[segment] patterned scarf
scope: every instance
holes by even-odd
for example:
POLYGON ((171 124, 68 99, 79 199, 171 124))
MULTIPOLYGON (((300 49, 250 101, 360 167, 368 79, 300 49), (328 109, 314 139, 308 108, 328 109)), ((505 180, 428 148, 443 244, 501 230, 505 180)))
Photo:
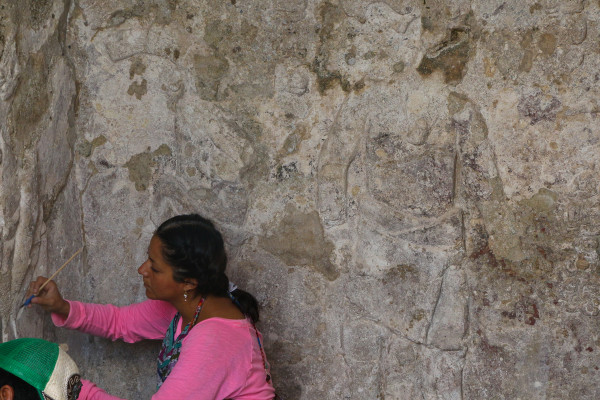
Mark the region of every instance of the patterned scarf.
POLYGON ((186 325, 177 338, 174 337, 181 314, 178 312, 174 317, 170 324, 165 337, 162 343, 162 348, 158 356, 157 369, 158 376, 157 391, 171 372, 178 360, 182 344, 182 340, 186 337, 191 329, 196 323, 205 299, 201 298, 192 321, 186 325))

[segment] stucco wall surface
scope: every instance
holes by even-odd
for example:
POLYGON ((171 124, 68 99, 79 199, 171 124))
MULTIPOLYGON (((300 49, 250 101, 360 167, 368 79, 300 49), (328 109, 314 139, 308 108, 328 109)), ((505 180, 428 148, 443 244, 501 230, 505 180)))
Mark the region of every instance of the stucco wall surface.
POLYGON ((287 399, 600 399, 600 104, 600 0, 270 0, 0 0, 0 308, 2 340, 33 335, 68 344, 84 375, 114 395, 147 400, 154 391, 154 369, 159 343, 122 344, 57 329, 41 311, 29 308, 17 321, 16 311, 33 276, 50 274, 81 246, 85 250, 57 279, 65 298, 122 305, 145 299, 137 268, 143 262, 151 233, 161 221, 177 213, 196 211, 214 220, 227 239, 232 280, 255 295, 262 306, 261 328, 277 391, 287 399))

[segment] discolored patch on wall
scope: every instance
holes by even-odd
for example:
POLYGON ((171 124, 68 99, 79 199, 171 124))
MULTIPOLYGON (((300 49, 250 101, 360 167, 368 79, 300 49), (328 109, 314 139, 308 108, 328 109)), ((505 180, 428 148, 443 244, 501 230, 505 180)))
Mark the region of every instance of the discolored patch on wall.
POLYGON ((161 144, 153 153, 153 154, 155 157, 166 156, 172 156, 172 152, 169 146, 165 144, 161 144))
POLYGON ((542 54, 546 56, 550 56, 554 53, 557 46, 557 39, 553 34, 549 33, 543 33, 539 38, 537 44, 542 54))
POLYGON ((352 90, 352 85, 339 71, 328 71, 327 66, 329 55, 330 42, 334 40, 334 34, 339 25, 346 17, 343 9, 336 5, 326 2, 318 9, 321 22, 320 28, 318 28, 319 42, 319 48, 317 54, 310 65, 310 70, 317 75, 317 86, 320 94, 323 95, 328 90, 338 85, 345 91, 348 92, 352 90))
POLYGON ((172 156, 172 151, 165 143, 151 153, 149 152, 140 153, 133 156, 130 159, 124 166, 129 170, 129 177, 130 181, 134 182, 136 190, 143 191, 148 188, 152 175, 152 170, 157 164, 155 160, 156 157, 165 156, 172 156))
POLYGON ((331 72, 326 69, 325 64, 321 59, 315 58, 311 66, 311 71, 317 75, 317 85, 319 92, 321 95, 325 94, 328 90, 338 85, 346 92, 351 91, 352 87, 349 81, 338 72, 331 72))
POLYGON ((470 57, 470 33, 468 28, 455 28, 450 31, 449 38, 430 49, 427 52, 423 57, 417 69, 422 76, 428 76, 439 69, 443 73, 445 83, 457 83, 461 81, 464 75, 464 70, 470 57))
POLYGON ((135 185, 136 190, 141 191, 146 190, 149 184, 153 167, 156 165, 150 153, 145 152, 132 156, 130 159, 124 166, 129 170, 129 178, 135 185))
POLYGON ((226 58, 219 55, 206 56, 198 55, 194 55, 195 86, 198 91, 201 98, 208 101, 216 100, 222 78, 226 75, 229 70, 229 63, 226 58))
POLYGON ((307 213, 302 212, 289 203, 285 209, 285 214, 279 225, 270 236, 260 238, 259 245, 266 250, 282 259, 289 266, 299 265, 308 266, 321 274, 330 281, 337 279, 340 274, 336 266, 328 259, 334 248, 333 243, 325 237, 323 228, 318 213, 314 211, 307 213))
POLYGON ((143 78, 141 83, 133 82, 130 85, 127 92, 130 96, 136 95, 134 96, 139 100, 141 100, 142 96, 146 94, 147 92, 147 80, 143 78))
POLYGON ((139 75, 141 76, 146 70, 146 66, 141 60, 137 59, 135 59, 131 64, 129 69, 130 79, 133 79, 135 75, 139 75))
POLYGON ((532 48, 533 40, 533 31, 529 31, 522 35, 522 38, 520 44, 524 52, 519 66, 519 71, 524 72, 528 72, 531 70, 535 54, 532 48))
POLYGON ((101 146, 107 142, 105 135, 100 135, 92 140, 91 142, 85 139, 76 145, 76 150, 81 156, 85 157, 89 157, 92 153, 95 148, 101 146))

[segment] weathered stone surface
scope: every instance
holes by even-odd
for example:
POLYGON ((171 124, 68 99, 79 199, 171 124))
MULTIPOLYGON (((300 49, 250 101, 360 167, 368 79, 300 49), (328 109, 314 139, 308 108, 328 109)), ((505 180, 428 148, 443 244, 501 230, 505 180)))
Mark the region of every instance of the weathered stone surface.
POLYGON ((256 295, 263 308, 260 323, 277 390, 286 399, 482 399, 594 399, 600 397, 598 318, 600 314, 600 135, 598 124, 600 3, 594 1, 410 0, 167 1, 9 0, 0 4, 0 324, 3 341, 28 334, 68 343, 84 375, 113 394, 128 398, 149 398, 154 390, 154 364, 158 343, 126 345, 58 329, 39 310, 29 309, 17 322, 16 311, 31 278, 50 273, 82 245, 85 251, 56 279, 67 298, 125 305, 145 298, 137 272, 155 226, 172 214, 195 211, 212 218, 226 237, 232 280, 256 295))

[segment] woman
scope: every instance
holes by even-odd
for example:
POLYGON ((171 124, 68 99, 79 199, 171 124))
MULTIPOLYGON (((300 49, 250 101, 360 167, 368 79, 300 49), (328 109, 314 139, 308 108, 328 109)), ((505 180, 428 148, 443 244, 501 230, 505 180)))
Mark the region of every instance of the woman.
MULTIPOLYGON (((175 216, 159 226, 150 242, 147 259, 137 270, 142 275, 148 299, 144 302, 120 308, 110 305, 87 304, 63 299, 55 283, 51 282, 38 294, 38 289, 46 279, 40 276, 31 286, 30 292, 38 295, 31 301, 52 313, 53 322, 57 325, 108 338, 134 342, 144 339, 164 339, 157 364, 158 384, 153 400, 194 399, 235 399, 272 400, 275 396, 270 379, 269 368, 261 342, 262 338, 254 325, 258 320, 258 304, 253 296, 239 289, 229 292, 229 281, 225 273, 227 259, 221 234, 210 221, 196 214, 175 216)), ((117 399, 83 379, 83 386, 79 399, 117 399)))

